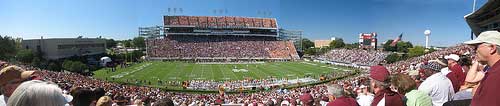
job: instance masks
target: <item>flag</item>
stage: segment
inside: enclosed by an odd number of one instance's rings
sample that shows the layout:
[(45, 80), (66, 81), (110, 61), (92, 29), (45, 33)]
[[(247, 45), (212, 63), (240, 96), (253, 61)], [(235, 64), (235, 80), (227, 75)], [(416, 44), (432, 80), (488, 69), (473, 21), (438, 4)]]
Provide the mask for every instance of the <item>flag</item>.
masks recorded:
[(399, 42), (400, 41), (402, 37), (402, 32), (397, 38), (393, 40), (393, 42), (389, 45), (392, 46), (396, 46), (397, 42)]

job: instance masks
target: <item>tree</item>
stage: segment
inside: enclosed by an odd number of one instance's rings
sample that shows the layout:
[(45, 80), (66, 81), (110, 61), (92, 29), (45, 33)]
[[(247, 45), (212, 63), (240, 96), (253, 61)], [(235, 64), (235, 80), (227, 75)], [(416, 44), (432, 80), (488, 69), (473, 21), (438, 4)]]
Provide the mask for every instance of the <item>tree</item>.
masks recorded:
[(332, 48), (342, 48), (346, 45), (345, 44), (342, 38), (341, 38), (334, 40), (331, 42), (330, 41), (329, 47)]
[(397, 48), (397, 52), (406, 53), (408, 53), (408, 49), (413, 47), (413, 45), (409, 42), (404, 42), (400, 41), (402, 42), (398, 42), (396, 46)]
[(131, 47), (131, 45), (132, 45), (130, 40), (123, 40), (122, 43), (124, 47)]
[(397, 52), (406, 53), (408, 52), (408, 48), (412, 48), (414, 46), (409, 42), (400, 41), (395, 45), (397, 46), (390, 46), (390, 44), (394, 41), (392, 40), (387, 40), (383, 45), (384, 51), (388, 51)]
[(396, 51), (396, 47), (394, 46), (390, 46), (390, 44), (394, 41), (392, 40), (387, 40), (383, 45), (384, 51), (390, 51), (395, 52)]
[(51, 62), (50, 62), (47, 67), (47, 69), (54, 71), (60, 71), (61, 69), (60, 65), (57, 64), (59, 63)]
[(16, 59), (21, 62), (26, 63), (31, 63), (34, 58), (34, 54), (33, 54), (32, 50), (28, 49), (22, 49), (18, 51), (16, 55)]
[(308, 49), (312, 47), (314, 47), (314, 42), (313, 42), (310, 40), (306, 38), (305, 38), (303, 39), (302, 40), (302, 46), (304, 50)]
[(145, 48), (145, 38), (143, 37), (136, 37), (133, 39), (133, 43), (134, 47), (141, 48)]
[(73, 72), (82, 73), (84, 69), (85, 70), (89, 68), (83, 63), (79, 61), (77, 61), (65, 60), (63, 63), (63, 68), (66, 70)]
[(3, 38), (0, 34), (0, 59), (2, 60), (6, 60), (12, 57), (13, 56), (15, 56), (16, 50), (16, 44), (14, 39), (9, 36), (3, 36)]
[(40, 58), (33, 58), (31, 62), (31, 64), (32, 66), (41, 68), (42, 63)]
[(416, 46), (414, 47), (409, 49), (408, 56), (411, 57), (421, 56), (421, 55), (425, 54), (425, 48), (421, 46)]
[(402, 56), (396, 53), (391, 53), (393, 54), (389, 54), (385, 59), (386, 62), (390, 64), (390, 63), (394, 63), (394, 62), (402, 60)]
[(115, 39), (106, 39), (106, 48), (108, 48), (108, 49), (116, 46), (117, 42), (115, 41), (113, 40)]
[(313, 55), (315, 55), (317, 52), (317, 48), (307, 48), (306, 50), (305, 48), (304, 54)]
[(70, 70), (73, 63), (73, 61), (69, 60), (65, 60), (62, 65), (63, 69), (70, 71), (68, 70)]
[(344, 48), (348, 49), (359, 48), (359, 43), (355, 43), (351, 44), (346, 44)]

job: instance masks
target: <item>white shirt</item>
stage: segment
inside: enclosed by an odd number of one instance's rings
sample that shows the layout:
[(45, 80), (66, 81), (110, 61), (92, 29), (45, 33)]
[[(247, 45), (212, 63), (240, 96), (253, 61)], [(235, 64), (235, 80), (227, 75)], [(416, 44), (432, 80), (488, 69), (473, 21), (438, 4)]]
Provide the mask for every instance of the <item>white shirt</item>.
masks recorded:
[(452, 71), (448, 70), (450, 69), (446, 67), (447, 68), (443, 68), (440, 70), (442, 74), (446, 76), (446, 75)]
[(445, 102), (453, 100), (454, 90), (451, 82), (443, 73), (439, 72), (437, 73), (436, 73), (427, 78), (424, 82), (422, 82), (418, 89), (418, 90), (422, 91), (426, 93), (431, 97), (433, 106), (442, 106)]
[(360, 106), (370, 106), (374, 98), (374, 95), (370, 93), (366, 95), (362, 93), (359, 93), (357, 97), (356, 96), (356, 100)]
[(6, 102), (8, 101), (8, 98), (6, 97), (3, 96), (5, 95), (0, 95), (0, 106), (6, 106)]
[(384, 96), (379, 102), (377, 105), (378, 106), (385, 106), (385, 94)]

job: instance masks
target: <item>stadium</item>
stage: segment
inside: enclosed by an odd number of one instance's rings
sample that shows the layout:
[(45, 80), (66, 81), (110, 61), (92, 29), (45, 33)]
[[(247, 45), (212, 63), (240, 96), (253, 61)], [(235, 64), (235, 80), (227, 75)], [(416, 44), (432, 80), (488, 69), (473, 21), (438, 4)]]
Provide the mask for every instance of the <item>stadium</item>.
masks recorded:
[[(115, 41), (100, 37), (94, 38), (63, 38), (17, 39), (6, 36), (0, 36), (0, 93), (0, 106), (166, 106), (463, 106), (496, 106), (500, 104), (496, 98), (500, 93), (496, 92), (500, 68), (500, 36), (499, 23), (500, 0), (489, 0), (478, 10), (463, 17), (472, 31), (468, 41), (444, 47), (428, 46), (430, 30), (425, 30), (425, 47), (413, 42), (402, 40), (403, 32), (398, 37), (381, 42), (388, 37), (387, 32), (356, 32), (350, 36), (355, 42), (345, 44), (342, 38), (334, 37), (330, 40), (318, 40), (317, 45), (308, 39), (303, 39), (300, 31), (284, 29), (279, 22), (284, 22), (269, 16), (249, 17), (242, 15), (229, 16), (225, 15), (192, 16), (171, 14), (162, 16), (162, 25), (151, 27), (139, 27), (139, 34), (132, 39)], [(285, 34), (301, 36), (289, 36)]]
[[(341, 66), (310, 61), (301, 61), (292, 42), (278, 39), (277, 19), (267, 18), (233, 17), (226, 16), (222, 17), (202, 16), (164, 16), (164, 20), (165, 36), (148, 36), (146, 42), (146, 55), (145, 59), (147, 61), (124, 68), (118, 68), (117, 71), (111, 71), (107, 68), (95, 72), (95, 77), (101, 79), (114, 82), (138, 84), (175, 90), (181, 88), (180, 84), (184, 82), (183, 87), (189, 90), (194, 90), (217, 91), (219, 85), (223, 85), (228, 82), (249, 81), (255, 81), (258, 83), (248, 84), (236, 84), (226, 87), (230, 89), (234, 89), (241, 86), (246, 89), (251, 89), (255, 90), (256, 87), (278, 87), (309, 83), (319, 83), (322, 76), (321, 81), (340, 75), (344, 75), (356, 73), (359, 69), (353, 67)], [(208, 86), (203, 86), (200, 82), (211, 84)]]

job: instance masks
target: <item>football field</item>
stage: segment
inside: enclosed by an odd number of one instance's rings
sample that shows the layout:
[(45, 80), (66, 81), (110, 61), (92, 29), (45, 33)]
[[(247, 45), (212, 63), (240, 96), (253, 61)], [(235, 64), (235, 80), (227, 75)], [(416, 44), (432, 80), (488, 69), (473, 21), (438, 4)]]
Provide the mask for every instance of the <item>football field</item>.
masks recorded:
[(293, 62), (268, 62), (262, 63), (240, 64), (202, 64), (183, 62), (168, 62), (154, 61), (152, 62), (144, 62), (132, 65), (126, 68), (117, 68), (116, 72), (111, 72), (110, 69), (106, 68), (96, 71), (94, 77), (105, 80), (112, 80), (122, 82), (126, 80), (145, 80), (153, 82), (160, 80), (165, 81), (174, 81), (197, 80), (212, 80), (216, 81), (235, 80), (242, 80), (247, 78), (252, 79), (264, 79), (272, 77), (277, 78), (287, 78), (289, 79), (302, 78), (306, 76), (317, 77), (323, 74), (330, 74), (336, 71), (345, 71), (354, 70), (348, 68), (324, 64), (322, 63), (301, 61)]

